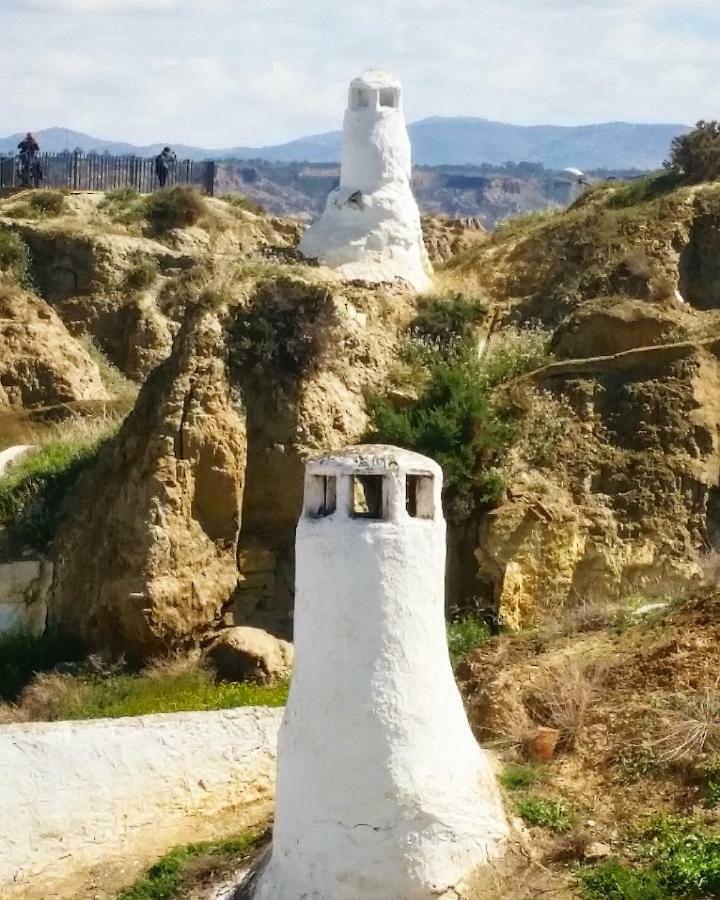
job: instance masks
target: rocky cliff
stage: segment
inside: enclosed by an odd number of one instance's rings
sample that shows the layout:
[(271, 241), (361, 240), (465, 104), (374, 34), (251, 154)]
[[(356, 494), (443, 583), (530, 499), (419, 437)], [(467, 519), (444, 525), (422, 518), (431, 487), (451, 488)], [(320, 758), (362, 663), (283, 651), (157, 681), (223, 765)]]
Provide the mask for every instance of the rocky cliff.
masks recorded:
[[(2, 337), (13, 352), (0, 380), (6, 403), (21, 411), (113, 397), (113, 388), (76, 337), (91, 336), (117, 368), (141, 384), (138, 396), (117, 434), (68, 488), (51, 542), (34, 548), (56, 564), (49, 613), (52, 624), (82, 636), (88, 645), (137, 659), (204, 639), (218, 628), (250, 623), (289, 637), (292, 631), (293, 533), (300, 506), (303, 462), (312, 452), (358, 441), (377, 425), (370, 397), (382, 397), (398, 412), (418, 410), (417, 421), (449, 440), (452, 420), (438, 418), (427, 403), (458, 400), (457, 342), (461, 337), (482, 369), (466, 401), (473, 416), (456, 439), (474, 490), (450, 498), (450, 601), (454, 608), (479, 608), (516, 629), (558, 610), (638, 594), (668, 596), (692, 582), (720, 533), (720, 370), (714, 270), (720, 195), (714, 186), (676, 189), (650, 184), (601, 186), (564, 213), (516, 221), (489, 238), (472, 223), (426, 222), (426, 240), (439, 268), (436, 297), (421, 302), (401, 285), (379, 287), (348, 283), (295, 257), (298, 226), (209, 200), (195, 224), (159, 231), (138, 213), (138, 198), (67, 196), (60, 214), (32, 216), (21, 196), (0, 203), (0, 232), (14, 234), (28, 248), (25, 275), (6, 271)], [(515, 360), (513, 334), (548, 346), (548, 354)], [(427, 373), (427, 352), (441, 350), (447, 370), (440, 388)]]

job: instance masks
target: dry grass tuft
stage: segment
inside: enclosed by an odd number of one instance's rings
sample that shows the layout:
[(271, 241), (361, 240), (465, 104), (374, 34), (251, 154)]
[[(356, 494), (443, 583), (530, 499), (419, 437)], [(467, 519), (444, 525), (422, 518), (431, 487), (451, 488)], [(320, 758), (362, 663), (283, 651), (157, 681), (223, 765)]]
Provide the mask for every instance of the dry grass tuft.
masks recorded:
[(66, 710), (81, 707), (89, 692), (89, 687), (73, 675), (51, 672), (37, 674), (33, 680), (23, 691), (15, 708), (20, 721), (52, 721), (56, 719), (58, 710)]
[(568, 750), (573, 749), (585, 727), (589, 710), (599, 699), (600, 691), (607, 672), (607, 665), (603, 660), (584, 664), (576, 660), (569, 660), (548, 675), (545, 680), (535, 692), (532, 703), (536, 718), (544, 724), (557, 729), (560, 733), (560, 746)]
[(208, 667), (199, 654), (179, 651), (168, 656), (156, 658), (142, 670), (142, 675), (152, 680), (161, 680), (171, 678), (176, 678), (202, 671), (209, 672)]
[(677, 709), (671, 711), (668, 732), (657, 742), (657, 746), (662, 748), (661, 756), (666, 761), (679, 761), (695, 758), (704, 753), (720, 753), (720, 676), (712, 686), (705, 690), (680, 701)]

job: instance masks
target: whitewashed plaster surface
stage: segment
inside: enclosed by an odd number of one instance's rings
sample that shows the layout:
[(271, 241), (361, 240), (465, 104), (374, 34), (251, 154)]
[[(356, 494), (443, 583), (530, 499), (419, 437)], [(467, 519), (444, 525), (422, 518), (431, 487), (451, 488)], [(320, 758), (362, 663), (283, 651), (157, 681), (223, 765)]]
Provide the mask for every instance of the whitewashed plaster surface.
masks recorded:
[(6, 473), (10, 467), (36, 448), (32, 445), (15, 445), (0, 452), (0, 476)]
[[(471, 732), (450, 665), (444, 622), (445, 527), (440, 504), (441, 472), (436, 463), (407, 451), (372, 446), (356, 448), (308, 463), (305, 512), (298, 527), (295, 614), (295, 663), (288, 705), (279, 736), (277, 793), (272, 855), (255, 895), (260, 900), (427, 900), (453, 888), (482, 864), (503, 853), (509, 830), (490, 761)], [(383, 521), (349, 517), (352, 474), (383, 474), (385, 497)], [(406, 474), (430, 476), (429, 493), (422, 502), (433, 518), (411, 518), (405, 507)], [(316, 476), (337, 476), (336, 511), (325, 517), (314, 516)]]
[[(411, 148), (403, 111), (402, 86), (394, 76), (378, 70), (368, 70), (351, 83), (343, 130), (340, 187), (330, 194), (323, 215), (304, 235), (299, 248), (305, 256), (318, 259), (345, 278), (379, 282), (402, 278), (418, 291), (428, 290), (432, 271), (423, 241), (420, 214), (411, 189)], [(394, 106), (382, 106), (382, 96), (394, 97)], [(358, 105), (358, 92), (362, 92), (364, 106)]]
[(42, 885), (105, 862), (115, 861), (140, 849), (161, 852), (196, 838), (198, 823), (232, 809), (238, 810), (238, 830), (265, 815), (274, 789), (276, 737), (282, 710), (248, 708), (218, 712), (159, 715), (112, 720), (0, 726), (0, 897), (25, 896), (27, 885)]
[(45, 630), (47, 615), (47, 600), (52, 580), (53, 566), (48, 560), (21, 560), (0, 565), (0, 633), (15, 631), (22, 631), (37, 635), (42, 634)]

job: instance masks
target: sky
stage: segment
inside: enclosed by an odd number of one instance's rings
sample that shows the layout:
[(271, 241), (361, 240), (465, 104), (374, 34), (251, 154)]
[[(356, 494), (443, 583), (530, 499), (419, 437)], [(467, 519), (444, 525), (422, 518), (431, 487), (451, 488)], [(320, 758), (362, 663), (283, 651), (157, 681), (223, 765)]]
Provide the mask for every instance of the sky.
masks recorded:
[(432, 116), (474, 116), (522, 124), (575, 124), (605, 121), (692, 123), (701, 118), (720, 118), (720, 2), (714, 0), (325, 0), (0, 0), (0, 80), (4, 86), (0, 117), (0, 136), (59, 125), (100, 137), (142, 144), (163, 141), (213, 148), (267, 145), (340, 128), (349, 80), (368, 66), (387, 68), (403, 80), (409, 121)]

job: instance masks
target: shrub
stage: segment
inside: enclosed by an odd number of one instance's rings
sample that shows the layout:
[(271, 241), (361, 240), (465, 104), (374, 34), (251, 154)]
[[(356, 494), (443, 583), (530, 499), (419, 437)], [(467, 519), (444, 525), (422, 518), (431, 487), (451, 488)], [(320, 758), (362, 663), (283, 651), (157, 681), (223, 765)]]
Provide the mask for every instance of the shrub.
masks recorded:
[(11, 231), (2, 229), (0, 233), (0, 270), (13, 275), (17, 280), (22, 281), (26, 278), (28, 268), (29, 256), (28, 247), (18, 235)]
[(476, 616), (467, 615), (448, 625), (447, 630), (448, 644), (451, 661), (454, 667), (464, 659), (474, 650), (491, 637), (488, 625)]
[(720, 122), (700, 120), (690, 133), (676, 137), (672, 142), (670, 156), (666, 164), (667, 168), (682, 175), (690, 182), (713, 181), (720, 177)]
[(473, 343), (477, 327), (487, 317), (488, 305), (484, 299), (455, 293), (445, 297), (430, 297), (420, 298), (418, 302), (418, 313), (409, 330), (411, 344), (431, 351), (439, 351), (445, 354), (456, 351), (461, 347)]
[(51, 440), (36, 451), (22, 459), (0, 478), (0, 524), (6, 527), (10, 538), (18, 545), (44, 550), (54, 534), (63, 500), (80, 475), (94, 460), (102, 444), (112, 433), (115, 427), (106, 425), (102, 428)]
[(705, 804), (708, 808), (713, 809), (720, 807), (720, 755), (716, 755), (705, 761), (702, 767), (702, 772), (706, 782), (706, 789), (707, 791)]
[(177, 185), (171, 188), (158, 191), (148, 196), (144, 201), (144, 209), (146, 218), (156, 232), (162, 232), (173, 229), (194, 226), (207, 211), (205, 201), (195, 188), (185, 185)]
[(65, 210), (65, 197), (60, 191), (47, 189), (45, 190), (35, 190), (30, 193), (27, 199), (27, 202), (31, 209), (43, 216), (54, 217), (61, 215)]
[(544, 779), (544, 770), (539, 766), (528, 764), (519, 764), (515, 763), (506, 766), (500, 776), (500, 782), (505, 789), (509, 791), (526, 791)]
[(263, 831), (249, 831), (237, 837), (218, 841), (198, 843), (175, 849), (160, 859), (132, 886), (120, 892), (116, 900), (169, 900), (189, 895), (193, 887), (206, 886), (208, 882), (217, 878), (218, 869), (226, 868), (236, 870), (241, 862), (248, 857), (251, 851), (267, 838)]
[(547, 357), (546, 337), (538, 332), (507, 332), (480, 360), (474, 348), (466, 348), (446, 354), (434, 353), (424, 361), (424, 378), (417, 399), (410, 404), (398, 407), (393, 401), (381, 396), (369, 397), (370, 439), (412, 449), (432, 457), (443, 467), (448, 513), (455, 518), (464, 518), (476, 505), (496, 503), (502, 495), (504, 483), (498, 469), (518, 433), (513, 417), (495, 401), (492, 391), (496, 386), (540, 366)]
[(532, 796), (528, 796), (519, 800), (517, 804), (518, 813), (525, 822), (531, 826), (545, 828), (555, 833), (560, 834), (569, 832), (573, 826), (573, 818), (566, 805), (561, 802)]
[(145, 219), (145, 204), (144, 199), (136, 189), (127, 187), (108, 192), (98, 205), (98, 210), (105, 213), (114, 223), (125, 225), (133, 225)]
[(261, 285), (246, 308), (239, 309), (230, 327), (232, 364), (239, 370), (240, 378), (245, 375), (255, 379), (271, 379), (274, 384), (280, 386), (297, 383), (299, 379), (313, 371), (320, 364), (325, 348), (328, 344), (335, 321), (335, 309), (331, 292), (324, 286), (297, 282), (286, 278), (281, 279)]
[(225, 194), (220, 199), (237, 209), (257, 215), (265, 215), (265, 208), (260, 204), (244, 195), (238, 194)]
[(127, 289), (131, 291), (140, 291), (151, 287), (157, 279), (159, 272), (157, 260), (152, 257), (141, 254), (136, 254), (131, 267), (126, 273), (124, 279), (124, 284)]

